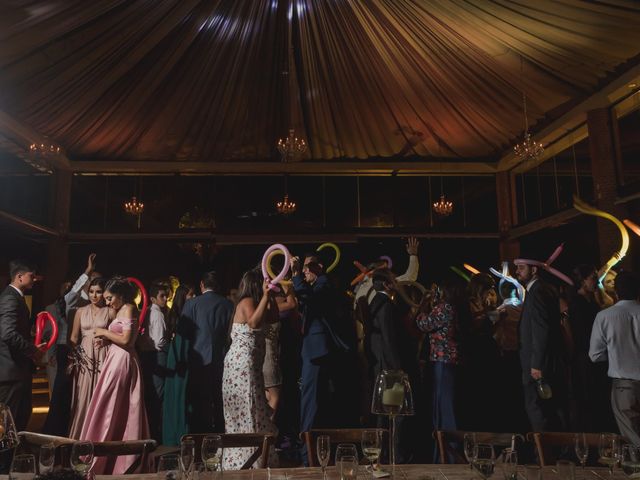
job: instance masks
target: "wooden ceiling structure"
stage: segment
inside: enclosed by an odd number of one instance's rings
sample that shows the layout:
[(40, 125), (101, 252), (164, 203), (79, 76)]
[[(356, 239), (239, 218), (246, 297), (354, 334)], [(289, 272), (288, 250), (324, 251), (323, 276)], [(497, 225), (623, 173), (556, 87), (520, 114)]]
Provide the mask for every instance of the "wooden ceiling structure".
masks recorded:
[[(523, 91), (527, 98), (528, 120), (536, 139), (547, 145), (548, 156), (579, 136), (587, 110), (626, 100), (640, 82), (640, 4), (634, 1), (522, 0), (242, 0), (102, 0), (94, 3), (81, 0), (6, 0), (0, 7), (0, 149), (17, 157), (27, 157), (30, 143), (53, 143), (64, 151), (53, 159), (51, 167), (79, 174), (390, 174), (429, 174), (486, 175), (519, 167), (511, 149), (524, 135)], [(308, 151), (295, 162), (282, 163), (275, 144), (291, 128), (308, 142)]]

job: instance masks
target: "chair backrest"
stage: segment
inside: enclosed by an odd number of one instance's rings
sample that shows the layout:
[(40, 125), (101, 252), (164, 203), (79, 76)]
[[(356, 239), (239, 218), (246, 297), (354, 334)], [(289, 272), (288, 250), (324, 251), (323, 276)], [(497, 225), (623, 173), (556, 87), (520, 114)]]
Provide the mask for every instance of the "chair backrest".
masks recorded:
[[(360, 452), (361, 448), (362, 434), (365, 430), (375, 430), (375, 428), (367, 429), (355, 428), (353, 429), (314, 429), (302, 434), (307, 450), (308, 462), (310, 467), (315, 467), (319, 465), (317, 457), (316, 444), (317, 437), (323, 435), (329, 436), (331, 446), (341, 443), (353, 443)], [(383, 451), (388, 441), (388, 431), (385, 429), (377, 429), (383, 431), (382, 445)], [(333, 455), (331, 455), (329, 464), (333, 464)]]
[[(557, 452), (563, 449), (572, 452), (569, 454), (575, 458), (574, 450), (575, 448), (575, 439), (576, 435), (584, 435), (587, 444), (589, 448), (590, 458), (595, 451), (595, 459), (599, 456), (598, 451), (600, 439), (600, 433), (581, 433), (559, 432), (532, 432), (527, 434), (527, 438), (535, 444), (538, 462), (541, 466), (554, 465), (558, 457)], [(616, 435), (621, 441), (625, 441), (623, 437)], [(586, 462), (596, 464), (596, 462), (590, 462)]]
[(464, 431), (449, 431), (439, 430), (434, 432), (440, 459), (440, 463), (444, 464), (451, 463), (451, 459), (455, 463), (467, 463), (465, 458), (460, 449), (456, 449), (455, 445), (463, 446), (464, 436), (471, 433), (475, 434), (475, 439), (476, 443), (485, 443), (500, 447), (510, 447), (515, 435), (515, 440), (525, 441), (525, 437), (521, 434), (511, 433), (478, 432)]
[(261, 468), (268, 468), (268, 463), (270, 450), (275, 442), (275, 437), (270, 434), (258, 434), (247, 433), (229, 434), (207, 433), (204, 434), (186, 434), (181, 437), (181, 441), (188, 437), (192, 438), (195, 443), (196, 458), (199, 458), (203, 440), (206, 436), (213, 435), (220, 435), (222, 439), (223, 448), (230, 448), (253, 447), (257, 449), (250, 458), (244, 464), (241, 469), (251, 469), (256, 461)]

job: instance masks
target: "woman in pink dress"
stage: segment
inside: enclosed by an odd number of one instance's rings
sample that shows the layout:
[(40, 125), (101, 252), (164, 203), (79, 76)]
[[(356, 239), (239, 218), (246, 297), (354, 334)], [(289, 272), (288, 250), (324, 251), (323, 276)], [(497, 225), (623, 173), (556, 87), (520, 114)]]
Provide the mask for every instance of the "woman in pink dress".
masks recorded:
[[(115, 277), (106, 284), (104, 295), (106, 305), (113, 310), (115, 318), (107, 329), (96, 327), (94, 334), (96, 341), (108, 344), (108, 349), (89, 408), (86, 415), (80, 439), (98, 442), (138, 440), (150, 438), (148, 423), (143, 400), (142, 382), (138, 358), (134, 348), (138, 330), (138, 313), (133, 303), (136, 288), (123, 277)], [(137, 459), (136, 455), (113, 457), (97, 457), (92, 469), (95, 474), (124, 474)]]

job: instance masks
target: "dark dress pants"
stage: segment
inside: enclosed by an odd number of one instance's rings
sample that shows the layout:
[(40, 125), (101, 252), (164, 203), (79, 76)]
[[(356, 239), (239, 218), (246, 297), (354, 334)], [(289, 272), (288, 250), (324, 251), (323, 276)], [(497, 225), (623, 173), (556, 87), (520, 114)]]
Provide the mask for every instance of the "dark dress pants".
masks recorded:
[(70, 421), (70, 414), (72, 398), (72, 381), (71, 376), (67, 374), (66, 370), (68, 362), (68, 357), (69, 349), (67, 345), (61, 344), (56, 345), (56, 360), (57, 368), (52, 393), (49, 410), (43, 429), (43, 433), (51, 435), (67, 437), (69, 433)]
[(225, 433), (222, 394), (222, 386), (223, 362), (219, 362), (217, 369), (213, 363), (205, 366), (189, 368), (189, 377), (186, 394), (188, 406), (188, 424), (190, 433)]
[(166, 361), (167, 356), (165, 351), (153, 351), (149, 352), (141, 352), (140, 358), (144, 383), (144, 396), (146, 409), (149, 419), (149, 423), (152, 437), (160, 444), (162, 443), (162, 420), (164, 389)]

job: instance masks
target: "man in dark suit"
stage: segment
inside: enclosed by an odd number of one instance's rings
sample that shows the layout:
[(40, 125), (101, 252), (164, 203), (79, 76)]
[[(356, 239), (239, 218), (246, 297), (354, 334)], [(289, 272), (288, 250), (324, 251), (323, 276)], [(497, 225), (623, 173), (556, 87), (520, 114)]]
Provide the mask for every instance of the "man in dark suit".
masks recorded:
[[(522, 372), (522, 379), (524, 391), (525, 407), (533, 431), (564, 431), (567, 427), (565, 378), (564, 363), (562, 357), (563, 341), (561, 332), (559, 299), (556, 289), (541, 278), (540, 274), (545, 267), (553, 272), (546, 263), (522, 259), (515, 260), (517, 266), (516, 278), (527, 290), (519, 327), (519, 348)], [(539, 392), (540, 382), (546, 382), (551, 388), (552, 397), (544, 400)]]
[[(347, 346), (338, 336), (334, 323), (337, 319), (340, 302), (338, 294), (331, 285), (324, 271), (323, 265), (316, 255), (306, 255), (302, 269), (298, 258), (293, 258), (291, 263), (294, 289), (297, 295), (302, 316), (303, 339), (301, 353), (302, 364), (301, 381), (301, 411), (300, 432), (306, 432), (315, 427), (328, 426), (329, 411), (332, 356), (336, 349), (347, 350)], [(306, 452), (303, 446), (303, 460), (307, 463)]]
[(224, 419), (222, 399), (222, 380), (225, 356), (233, 307), (231, 302), (217, 293), (219, 289), (216, 273), (212, 271), (204, 274), (200, 284), (202, 295), (186, 301), (179, 324), (179, 333), (188, 339), (190, 347), (188, 361), (188, 380), (186, 390), (187, 404), (191, 406), (191, 411), (187, 421), (191, 433), (224, 432)]
[(35, 270), (23, 261), (15, 260), (9, 264), (11, 282), (0, 295), (0, 402), (8, 405), (12, 413), (18, 431), (26, 429), (31, 413), (31, 385), (33, 364), (33, 360), (38, 360), (43, 356), (42, 344), (37, 347), (30, 342), (30, 313), (24, 299), (24, 293), (32, 287), (35, 280)]

